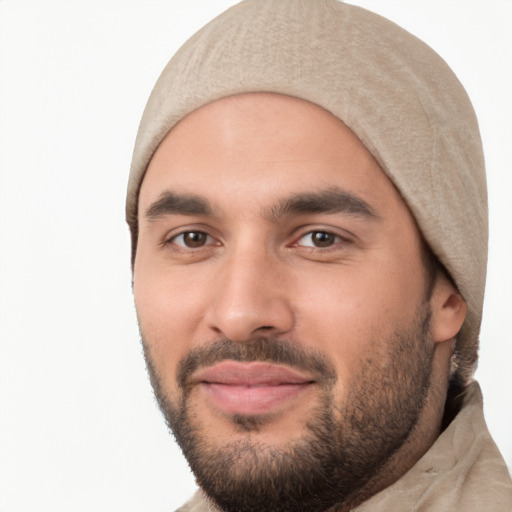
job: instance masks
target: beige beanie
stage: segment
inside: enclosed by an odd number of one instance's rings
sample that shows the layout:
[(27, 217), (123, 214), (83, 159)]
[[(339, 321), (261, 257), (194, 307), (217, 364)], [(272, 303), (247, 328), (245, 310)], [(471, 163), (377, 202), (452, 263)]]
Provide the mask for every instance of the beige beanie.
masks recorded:
[(143, 115), (135, 146), (127, 194), (126, 213), (136, 248), (138, 192), (147, 166), (160, 142), (177, 122), (195, 109), (222, 97), (249, 92), (274, 92), (301, 98), (325, 108), (348, 125), (373, 155), (403, 196), (433, 252), (448, 271), (467, 302), (468, 312), (458, 342), (454, 365), (463, 381), (468, 381), (475, 370), (485, 284), (488, 234), (486, 181), (479, 129), (473, 108), (462, 86), (443, 60), (425, 44), (393, 23), (364, 9), (332, 0), (246, 0), (223, 13), (189, 39), (167, 65), (154, 88)]

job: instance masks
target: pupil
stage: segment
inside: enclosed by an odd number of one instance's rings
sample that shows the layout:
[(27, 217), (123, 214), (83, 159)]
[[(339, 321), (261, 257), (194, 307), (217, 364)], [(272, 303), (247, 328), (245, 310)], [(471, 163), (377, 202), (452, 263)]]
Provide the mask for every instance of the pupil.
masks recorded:
[(331, 246), (334, 241), (334, 235), (330, 233), (322, 232), (315, 232), (313, 236), (313, 240), (315, 245), (321, 247)]
[(197, 232), (189, 232), (185, 234), (184, 238), (185, 244), (189, 247), (199, 247), (203, 245), (206, 239), (206, 235), (205, 233)]

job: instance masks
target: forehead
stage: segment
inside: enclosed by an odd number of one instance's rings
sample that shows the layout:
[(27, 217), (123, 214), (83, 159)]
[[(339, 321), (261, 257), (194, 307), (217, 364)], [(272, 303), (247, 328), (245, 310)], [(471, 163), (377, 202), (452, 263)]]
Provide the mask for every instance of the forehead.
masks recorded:
[(283, 196), (338, 187), (377, 205), (390, 200), (405, 206), (398, 192), (372, 156), (349, 128), (337, 118), (322, 108), (306, 101), (282, 95), (262, 93), (251, 93), (221, 99), (200, 108), (181, 120), (170, 132), (154, 154), (141, 187), (140, 211), (165, 191), (204, 195), (216, 199), (230, 200), (233, 208), (240, 198), (240, 208), (246, 210), (249, 203), (271, 201)]

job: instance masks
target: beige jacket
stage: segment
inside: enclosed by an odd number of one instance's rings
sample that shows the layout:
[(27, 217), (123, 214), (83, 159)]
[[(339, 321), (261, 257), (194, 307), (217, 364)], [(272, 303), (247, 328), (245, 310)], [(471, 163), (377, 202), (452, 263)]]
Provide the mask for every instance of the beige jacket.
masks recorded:
[[(505, 463), (487, 428), (483, 414), (482, 395), (478, 383), (474, 382), (466, 389), (462, 409), (425, 455), (399, 480), (354, 509), (353, 512), (512, 512), (512, 483)], [(208, 503), (199, 490), (192, 500), (176, 512), (216, 512), (213, 507), (208, 508)]]

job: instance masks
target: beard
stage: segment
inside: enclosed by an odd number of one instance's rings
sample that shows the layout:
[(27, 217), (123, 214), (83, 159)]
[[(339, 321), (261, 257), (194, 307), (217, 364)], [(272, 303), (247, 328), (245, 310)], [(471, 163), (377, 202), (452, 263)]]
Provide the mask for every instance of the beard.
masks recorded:
[[(171, 398), (165, 391), (147, 342), (142, 335), (145, 359), (156, 399), (168, 425), (180, 446), (201, 489), (215, 505), (225, 512), (295, 512), (302, 509), (314, 512), (345, 510), (369, 498), (387, 461), (402, 447), (417, 423), (424, 408), (430, 385), (434, 347), (430, 334), (430, 310), (425, 303), (409, 326), (400, 328), (388, 339), (373, 343), (353, 370), (347, 393), (342, 403), (337, 403), (332, 391), (338, 379), (334, 366), (325, 354), (300, 348), (300, 344), (264, 337), (239, 342), (223, 339), (194, 349), (179, 362), (177, 376), (179, 395)], [(271, 416), (234, 415), (231, 419), (235, 429), (246, 435), (220, 446), (209, 441), (215, 433), (204, 431), (190, 400), (192, 388), (188, 379), (196, 369), (212, 365), (223, 360), (260, 361), (286, 365), (313, 373), (322, 395), (306, 421), (305, 435), (278, 447), (253, 440), (251, 434), (262, 429), (273, 420)]]

